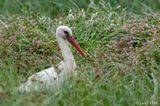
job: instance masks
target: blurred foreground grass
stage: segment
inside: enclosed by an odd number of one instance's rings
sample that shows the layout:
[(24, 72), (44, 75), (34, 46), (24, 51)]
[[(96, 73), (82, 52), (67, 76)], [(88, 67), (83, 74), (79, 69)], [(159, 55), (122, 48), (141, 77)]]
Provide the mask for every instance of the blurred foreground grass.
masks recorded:
[[(122, 7), (114, 7), (101, 1), (98, 5), (92, 2), (87, 8), (86, 10), (80, 9), (77, 12), (71, 11), (67, 14), (54, 19), (32, 12), (28, 14), (22, 15), (13, 14), (6, 18), (0, 19), (0, 99), (0, 105), (5, 106), (16, 105), (14, 106), (43, 105), (68, 105), (72, 106), (81, 105), (87, 106), (98, 105), (111, 105), (115, 106), (120, 105), (124, 106), (149, 104), (147, 105), (159, 105), (160, 91), (159, 78), (160, 70), (160, 17), (159, 13), (149, 12), (150, 14), (141, 16), (133, 15), (129, 16), (125, 9)], [(69, 78), (63, 85), (63, 86), (57, 93), (48, 91), (44, 92), (34, 92), (27, 94), (20, 94), (15, 91), (15, 87), (18, 85), (28, 77), (34, 73), (49, 67), (53, 64), (58, 63), (62, 58), (55, 39), (55, 31), (57, 27), (63, 24), (72, 27), (75, 38), (80, 44), (80, 45), (85, 51), (90, 60), (85, 60), (77, 54), (73, 48), (71, 48), (76, 59), (78, 76)]]

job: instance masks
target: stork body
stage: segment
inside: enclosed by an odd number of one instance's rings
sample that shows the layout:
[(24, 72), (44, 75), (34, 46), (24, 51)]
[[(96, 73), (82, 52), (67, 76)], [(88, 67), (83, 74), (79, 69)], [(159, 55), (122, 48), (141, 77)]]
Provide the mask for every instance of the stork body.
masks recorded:
[(64, 59), (60, 63), (53, 67), (51, 67), (47, 69), (41, 71), (37, 73), (36, 73), (28, 78), (26, 82), (22, 83), (18, 88), (18, 91), (23, 92), (27, 92), (39, 90), (48, 89), (55, 89), (59, 88), (59, 87), (64, 80), (66, 80), (69, 75), (73, 73), (76, 67), (76, 64), (73, 56), (70, 50), (68, 43), (69, 42), (74, 46), (81, 55), (85, 57), (85, 55), (83, 51), (81, 49), (79, 45), (74, 39), (72, 35), (72, 32), (70, 28), (66, 26), (61, 26), (57, 28), (56, 33), (56, 37), (57, 41), (62, 53), (62, 55)]

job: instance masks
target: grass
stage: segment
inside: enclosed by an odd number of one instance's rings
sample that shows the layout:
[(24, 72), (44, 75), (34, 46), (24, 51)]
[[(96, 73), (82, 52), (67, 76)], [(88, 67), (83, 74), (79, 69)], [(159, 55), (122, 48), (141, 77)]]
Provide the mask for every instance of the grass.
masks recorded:
[(160, 7), (160, 0), (155, 0), (153, 3), (152, 0), (142, 0), (144, 1), (136, 0), (129, 1), (127, 0), (83, 0), (79, 1), (75, 0), (68, 0), (67, 2), (64, 0), (44, 0), (46, 1), (38, 0), (34, 1), (30, 0), (25, 1), (19, 0), (11, 0), (13, 1), (7, 0), (0, 0), (0, 8), (1, 6), (0, 14), (7, 16), (17, 13), (20, 14), (30, 11), (37, 13), (37, 12), (41, 14), (42, 16), (46, 15), (50, 17), (55, 17), (60, 15), (64, 15), (68, 13), (69, 10), (73, 10), (75, 12), (79, 11), (81, 7), (82, 8), (87, 9), (90, 2), (93, 2), (98, 5), (100, 3), (98, 2), (103, 2), (110, 3), (112, 7), (122, 6), (120, 7), (125, 8), (129, 13), (142, 15), (143, 14), (148, 14), (148, 12), (152, 12), (159, 11)]
[[(160, 17), (159, 13), (151, 13), (147, 15), (133, 15), (129, 16), (129, 11), (119, 6), (115, 7), (102, 1), (97, 5), (92, 2), (87, 8), (86, 10), (80, 9), (77, 12), (71, 11), (67, 14), (57, 18), (51, 19), (50, 18), (34, 12), (28, 12), (20, 15), (18, 14), (13, 14), (0, 20), (1, 25), (0, 28), (0, 105), (5, 106), (22, 106), (22, 105), (26, 106), (30, 105), (32, 106), (41, 105), (45, 106), (62, 105), (68, 105), (72, 106), (81, 105), (87, 106), (98, 105), (103, 106), (113, 105), (115, 106), (120, 105), (124, 106), (137, 105), (159, 105), (160, 103), (159, 97), (160, 97), (159, 73), (160, 63), (160, 35)], [(47, 68), (54, 64), (59, 63), (62, 57), (60, 51), (57, 46), (57, 43), (54, 36), (56, 28), (62, 24), (72, 27), (75, 39), (79, 42), (81, 47), (85, 50), (88, 60), (84, 59), (77, 54), (75, 50), (71, 47), (73, 53), (77, 64), (77, 68), (76, 70), (78, 73), (77, 77), (71, 77), (66, 81), (58, 92), (52, 92), (48, 91), (42, 92), (34, 92), (26, 94), (20, 94), (16, 92), (15, 87), (23, 81), (29, 76), (39, 71)]]

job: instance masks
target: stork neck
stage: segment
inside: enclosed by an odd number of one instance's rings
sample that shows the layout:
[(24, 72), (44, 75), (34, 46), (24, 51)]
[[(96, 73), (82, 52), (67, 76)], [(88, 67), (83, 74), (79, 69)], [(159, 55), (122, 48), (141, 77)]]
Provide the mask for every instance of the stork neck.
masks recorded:
[(62, 55), (64, 59), (65, 68), (69, 71), (70, 71), (74, 70), (76, 65), (75, 66), (75, 62), (72, 52), (70, 50), (68, 43), (68, 42), (61, 38), (58, 38), (57, 36), (58, 43), (62, 53)]

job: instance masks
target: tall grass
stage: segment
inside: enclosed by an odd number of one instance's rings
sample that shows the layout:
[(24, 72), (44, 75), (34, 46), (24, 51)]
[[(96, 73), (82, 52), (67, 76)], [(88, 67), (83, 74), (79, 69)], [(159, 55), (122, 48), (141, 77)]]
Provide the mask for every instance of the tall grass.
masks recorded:
[[(36, 13), (38, 12), (39, 13), (42, 15), (46, 15), (51, 17), (55, 17), (57, 15), (61, 15), (67, 13), (71, 9), (75, 11), (79, 10), (79, 8), (87, 8), (88, 5), (92, 2), (96, 3), (94, 4), (99, 4), (102, 0), (83, 0), (79, 1), (75, 0), (67, 0), (69, 1), (63, 0), (44, 0), (46, 1), (38, 0), (34, 1), (30, 0), (25, 1), (23, 0), (1, 0), (0, 3), (0, 8), (1, 6), (0, 13), (0, 14), (7, 15), (18, 13), (21, 14), (25, 12), (26, 11), (32, 11)], [(103, 0), (104, 1), (107, 3), (110, 3), (112, 7), (116, 7), (120, 5), (122, 8), (126, 8), (126, 9), (128, 13), (143, 14), (141, 13), (145, 14), (153, 12), (158, 11), (160, 10), (160, 1), (158, 0), (154, 0), (154, 2), (151, 0), (134, 0), (130, 1), (126, 0)]]
[(76, 11), (80, 8), (78, 7), (84, 8), (82, 7), (87, 7), (88, 1), (84, 0), (81, 0), (81, 2), (74, 0), (67, 0), (69, 1), (63, 0), (44, 0), (46, 1), (38, 0), (34, 1), (30, 0), (25, 1), (21, 0), (11, 0), (13, 1), (7, 0), (1, 0), (0, 3), (1, 8), (0, 13), (6, 15), (8, 15), (18, 13), (20, 14), (27, 11), (32, 11), (37, 13), (37, 12), (41, 14), (42, 15), (54, 16), (57, 15), (64, 14), (69, 11), (68, 10), (72, 9)]
[[(160, 51), (159, 47), (160, 43), (160, 23), (159, 25), (160, 15), (155, 13), (145, 18), (136, 19), (133, 14), (129, 17), (126, 8), (118, 6), (114, 7), (112, 1), (111, 4), (102, 1), (97, 4), (95, 2), (91, 2), (85, 10), (80, 9), (76, 12), (70, 10), (68, 14), (60, 16), (57, 18), (52, 19), (46, 16), (42, 16), (38, 13), (28, 11), (28, 8), (23, 10), (28, 12), (24, 15), (12, 15), (0, 21), (1, 26), (0, 27), (0, 105), (5, 106), (15, 105), (16, 106), (26, 106), (30, 105), (33, 106), (40, 105), (44, 106), (63, 105), (78, 106), (76, 105), (92, 106), (96, 105), (115, 106), (120, 105), (125, 106), (146, 105), (159, 105), (160, 87), (159, 71), (160, 65)], [(77, 77), (71, 77), (67, 80), (65, 82), (60, 90), (56, 92), (47, 91), (41, 92), (33, 92), (26, 94), (20, 94), (16, 92), (15, 88), (29, 76), (39, 71), (47, 68), (59, 62), (62, 57), (60, 52), (57, 47), (57, 43), (54, 36), (56, 28), (62, 24), (67, 25), (71, 27), (75, 38), (87, 54), (88, 60), (86, 60), (80, 57), (72, 47), (71, 49), (75, 58), (77, 65), (76, 71), (78, 72)]]

